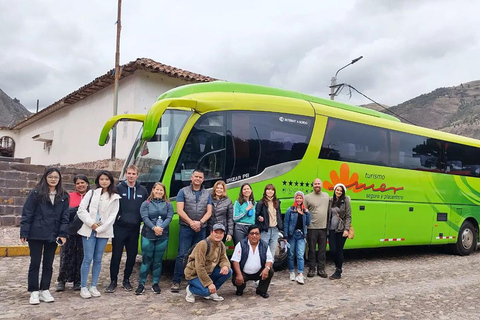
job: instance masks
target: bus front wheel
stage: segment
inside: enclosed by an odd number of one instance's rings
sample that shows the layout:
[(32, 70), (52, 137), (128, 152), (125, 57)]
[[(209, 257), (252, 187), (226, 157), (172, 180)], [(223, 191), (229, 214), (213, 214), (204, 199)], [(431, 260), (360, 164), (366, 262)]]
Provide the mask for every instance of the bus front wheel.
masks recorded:
[(476, 244), (477, 239), (476, 234), (476, 230), (473, 224), (469, 221), (465, 221), (462, 225), (459, 231), (457, 242), (454, 247), (455, 253), (462, 256), (468, 255), (475, 249), (477, 242)]

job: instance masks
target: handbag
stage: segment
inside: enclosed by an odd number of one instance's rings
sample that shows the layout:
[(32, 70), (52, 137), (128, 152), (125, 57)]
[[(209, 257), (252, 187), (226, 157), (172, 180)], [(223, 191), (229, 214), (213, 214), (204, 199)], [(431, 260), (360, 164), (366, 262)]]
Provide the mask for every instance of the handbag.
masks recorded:
[[(69, 235), (76, 235), (83, 225), (84, 224), (82, 220), (78, 217), (78, 213), (76, 213), (74, 217), (72, 222), (69, 223), (68, 230)], [(88, 205), (86, 210), (89, 211), (90, 204), (93, 197), (93, 190), (92, 192), (92, 196), (90, 197)], [(77, 208), (70, 208), (76, 211), (78, 210), (78, 206)]]
[(355, 234), (354, 230), (353, 225), (350, 225), (350, 227), (348, 233), (348, 239), (354, 239), (354, 232)]

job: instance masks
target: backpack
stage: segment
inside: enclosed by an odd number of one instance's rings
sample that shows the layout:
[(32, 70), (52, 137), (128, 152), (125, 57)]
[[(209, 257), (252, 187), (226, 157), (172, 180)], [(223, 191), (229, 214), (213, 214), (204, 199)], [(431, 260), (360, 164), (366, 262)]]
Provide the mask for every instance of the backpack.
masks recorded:
[[(200, 243), (201, 241), (199, 241), (198, 243), (189, 248), (183, 259), (183, 268), (184, 270), (189, 262), (195, 260), (193, 259), (190, 260), (189, 258), (197, 244)], [(210, 248), (210, 240), (207, 238), (203, 240), (202, 241), (205, 241), (207, 245), (206, 256), (209, 254)], [(223, 246), (221, 246), (220, 255), (224, 254), (223, 253)]]

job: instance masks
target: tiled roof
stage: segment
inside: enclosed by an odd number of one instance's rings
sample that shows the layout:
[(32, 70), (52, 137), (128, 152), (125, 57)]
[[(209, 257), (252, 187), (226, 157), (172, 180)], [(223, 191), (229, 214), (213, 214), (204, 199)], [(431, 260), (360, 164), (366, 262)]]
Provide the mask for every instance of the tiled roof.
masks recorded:
[[(38, 120), (67, 106), (75, 103), (109, 86), (114, 84), (114, 76), (115, 70), (113, 69), (103, 75), (97, 78), (49, 106), (34, 114), (28, 118), (16, 124), (12, 129), (20, 129)], [(161, 73), (174, 78), (179, 78), (193, 83), (214, 81), (218, 79), (184, 70), (160, 63), (148, 58), (140, 58), (119, 67), (122, 69), (120, 80), (132, 74), (137, 70), (144, 70), (153, 73)]]

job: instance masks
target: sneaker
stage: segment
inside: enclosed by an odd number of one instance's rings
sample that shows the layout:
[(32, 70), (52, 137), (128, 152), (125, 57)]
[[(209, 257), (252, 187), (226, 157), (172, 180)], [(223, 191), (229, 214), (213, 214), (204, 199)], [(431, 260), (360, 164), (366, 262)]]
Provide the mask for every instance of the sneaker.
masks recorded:
[(336, 280), (341, 279), (341, 273), (337, 271), (336, 271), (328, 278), (331, 280)]
[(135, 292), (135, 295), (141, 295), (145, 292), (145, 288), (144, 285), (140, 284), (139, 284)]
[(39, 291), (33, 291), (30, 296), (29, 303), (32, 305), (36, 305), (40, 303), (39, 296)]
[(85, 299), (87, 299), (91, 298), (91, 294), (87, 287), (81, 287), (80, 294), (81, 297)]
[(318, 270), (317, 273), (317, 275), (323, 278), (327, 278), (328, 276), (326, 272), (324, 271), (326, 270)]
[(307, 277), (314, 277), (315, 275), (315, 270), (314, 268), (310, 268), (307, 274)]
[(123, 288), (127, 291), (131, 291), (133, 290), (133, 286), (130, 283), (129, 279), (125, 279), (127, 280), (123, 280), (122, 285)]
[(51, 295), (49, 291), (50, 290), (41, 290), (39, 294), (39, 300), (44, 302), (51, 303), (49, 302), (54, 302), (54, 298)]
[(180, 290), (180, 283), (173, 283), (171, 287), (171, 292), (178, 293)]
[(296, 276), (294, 271), (292, 271), (288, 274), (290, 274), (290, 279), (291, 281), (295, 281)]
[(194, 303), (195, 301), (195, 297), (191, 292), (189, 288), (189, 284), (186, 288), (186, 295), (185, 299), (187, 302)]
[(296, 278), (294, 279), (298, 282), (296, 283), (303, 284), (304, 284), (304, 278), (303, 274), (298, 274)]
[(74, 292), (75, 291), (79, 291), (81, 288), (81, 284), (79, 283), (75, 283), (73, 287)]
[(253, 281), (253, 286), (256, 288), (258, 288), (259, 282), (259, 280), (255, 280), (257, 281)]
[(111, 281), (111, 282), (107, 288), (105, 289), (105, 293), (111, 293), (115, 292), (115, 290), (117, 286), (117, 281), (115, 280), (116, 281)]
[(101, 295), (101, 294), (98, 290), (96, 286), (92, 286), (89, 288), (89, 292), (90, 292), (92, 297), (100, 297)]
[(57, 292), (65, 291), (65, 282), (63, 281), (59, 281), (57, 286), (56, 291)]
[(224, 301), (224, 298), (223, 297), (218, 295), (217, 293), (213, 293), (208, 296), (204, 297), (207, 300), (220, 301)]
[(156, 294), (160, 294), (161, 292), (161, 290), (158, 284), (159, 283), (154, 283), (152, 287), (152, 291), (156, 293)]

